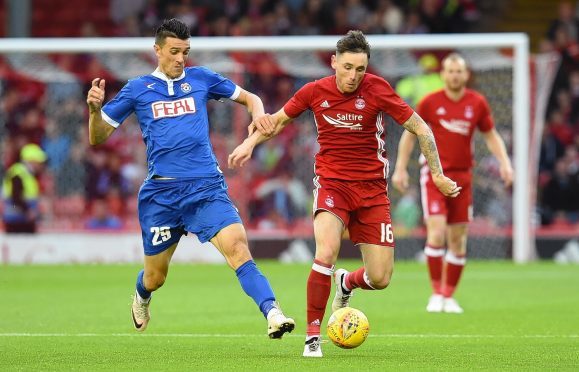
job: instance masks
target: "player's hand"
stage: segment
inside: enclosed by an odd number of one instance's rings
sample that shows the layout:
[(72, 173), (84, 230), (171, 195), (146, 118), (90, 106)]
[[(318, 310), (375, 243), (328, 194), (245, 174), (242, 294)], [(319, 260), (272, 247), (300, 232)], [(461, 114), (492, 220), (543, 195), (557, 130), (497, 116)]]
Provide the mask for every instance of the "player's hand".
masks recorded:
[(87, 103), (91, 112), (93, 112), (101, 109), (104, 100), (105, 94), (105, 80), (100, 78), (96, 78), (92, 80), (92, 85), (87, 95)]
[(251, 158), (252, 153), (255, 146), (248, 138), (243, 143), (236, 147), (233, 151), (228, 157), (228, 169), (234, 169), (238, 167), (243, 167), (247, 161)]
[(402, 193), (404, 193), (407, 191), (409, 184), (409, 175), (406, 169), (402, 169), (396, 168), (392, 176), (392, 181), (395, 188)]
[(267, 137), (272, 137), (275, 133), (276, 126), (273, 120), (272, 115), (268, 114), (254, 119), (250, 126), (251, 128), (252, 124), (258, 132), (259, 131), (263, 135)]
[(514, 176), (513, 174), (514, 174), (512, 167), (510, 164), (500, 165), (500, 175), (506, 187), (510, 187), (512, 184)]
[(433, 180), (436, 186), (442, 194), (448, 197), (454, 197), (458, 196), (462, 188), (457, 185), (455, 181), (441, 174), (442, 175), (432, 176)]

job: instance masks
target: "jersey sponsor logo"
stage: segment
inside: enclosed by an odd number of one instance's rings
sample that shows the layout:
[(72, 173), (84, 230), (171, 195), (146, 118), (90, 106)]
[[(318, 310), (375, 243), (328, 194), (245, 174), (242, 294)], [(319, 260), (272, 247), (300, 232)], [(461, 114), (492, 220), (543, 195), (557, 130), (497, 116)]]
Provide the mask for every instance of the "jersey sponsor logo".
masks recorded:
[(192, 88), (190, 84), (186, 82), (180, 85), (180, 89), (185, 93), (189, 93), (190, 92)]
[(362, 130), (362, 124), (359, 122), (363, 120), (363, 115), (359, 114), (354, 114), (350, 113), (344, 114), (337, 113), (335, 119), (329, 116), (324, 114), (321, 115), (328, 123), (338, 128), (347, 128), (351, 130)]
[(356, 109), (362, 110), (366, 105), (365, 100), (362, 98), (357, 98), (355, 101), (355, 105)]
[(442, 126), (446, 129), (451, 132), (456, 133), (467, 136), (469, 133), (469, 131), (471, 124), (469, 121), (453, 119), (449, 120), (441, 119), (439, 121)]
[(320, 107), (325, 108), (329, 108), (330, 106), (327, 100), (324, 100), (320, 105)]
[(158, 101), (151, 104), (151, 108), (153, 113), (153, 118), (157, 119), (165, 117), (174, 117), (194, 113), (196, 112), (195, 103), (193, 97), (189, 97), (178, 100), (172, 101)]
[(445, 108), (441, 106), (442, 107), (440, 107), (436, 110), (436, 114), (439, 115), (445, 115), (446, 113), (446, 112)]

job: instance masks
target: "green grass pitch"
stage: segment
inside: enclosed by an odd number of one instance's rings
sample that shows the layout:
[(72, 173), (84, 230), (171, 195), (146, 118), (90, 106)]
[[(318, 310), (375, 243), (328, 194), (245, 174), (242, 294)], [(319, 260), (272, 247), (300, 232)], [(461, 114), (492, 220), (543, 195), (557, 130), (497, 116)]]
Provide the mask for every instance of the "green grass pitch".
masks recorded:
[[(540, 263), (518, 266), (508, 262), (469, 262), (457, 296), (465, 310), (462, 315), (430, 314), (424, 310), (430, 292), (425, 266), (412, 262), (397, 262), (391, 286), (382, 292), (356, 291), (351, 305), (364, 311), (370, 321), (370, 336), (362, 346), (353, 350), (342, 350), (329, 343), (323, 344), (324, 358), (311, 360), (301, 357), (305, 332), (305, 285), (310, 265), (302, 264), (285, 265), (271, 261), (258, 261), (258, 265), (269, 278), (285, 312), (297, 320), (296, 331), (282, 340), (269, 340), (266, 335), (266, 323), (253, 302), (242, 292), (233, 272), (224, 265), (172, 265), (166, 285), (155, 293), (151, 307), (152, 320), (145, 334), (137, 334), (132, 328), (129, 309), (130, 299), (139, 265), (0, 266), (0, 370), (91, 370), (300, 371), (471, 370), (579, 370), (579, 267)], [(339, 264), (348, 269), (356, 269), (361, 262), (341, 260)]]

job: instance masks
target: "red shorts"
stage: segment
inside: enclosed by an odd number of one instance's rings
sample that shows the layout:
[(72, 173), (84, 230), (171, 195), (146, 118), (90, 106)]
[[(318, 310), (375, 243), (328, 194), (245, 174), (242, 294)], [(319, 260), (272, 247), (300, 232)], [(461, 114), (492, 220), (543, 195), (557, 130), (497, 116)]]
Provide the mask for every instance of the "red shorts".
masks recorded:
[(334, 179), (323, 179), (317, 176), (314, 180), (314, 202), (313, 209), (314, 215), (320, 211), (328, 211), (341, 219), (345, 227), (349, 230), (350, 240), (356, 245), (365, 243), (370, 244), (394, 247), (394, 240), (390, 212), (390, 201), (387, 194), (387, 184), (385, 180), (354, 181), (346, 181)]
[(434, 215), (443, 215), (447, 217), (447, 224), (467, 223), (472, 220), (473, 211), (472, 206), (472, 173), (469, 171), (451, 171), (445, 172), (445, 176), (449, 177), (459, 185), (462, 189), (456, 198), (446, 197), (438, 190), (433, 181), (428, 167), (422, 167), (420, 179), (421, 189), (421, 198), (424, 218)]

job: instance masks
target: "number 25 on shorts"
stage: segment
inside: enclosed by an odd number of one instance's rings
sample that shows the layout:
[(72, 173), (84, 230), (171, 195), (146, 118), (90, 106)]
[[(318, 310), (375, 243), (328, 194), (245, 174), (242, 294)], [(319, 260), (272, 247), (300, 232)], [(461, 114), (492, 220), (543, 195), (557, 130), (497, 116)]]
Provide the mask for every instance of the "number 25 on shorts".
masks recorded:
[(154, 245), (158, 245), (170, 239), (171, 237), (170, 227), (166, 226), (161, 226), (163, 227), (151, 227), (150, 230), (154, 235), (152, 239), (152, 244)]

